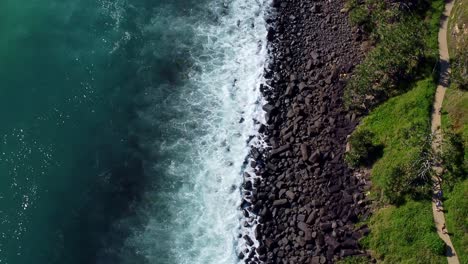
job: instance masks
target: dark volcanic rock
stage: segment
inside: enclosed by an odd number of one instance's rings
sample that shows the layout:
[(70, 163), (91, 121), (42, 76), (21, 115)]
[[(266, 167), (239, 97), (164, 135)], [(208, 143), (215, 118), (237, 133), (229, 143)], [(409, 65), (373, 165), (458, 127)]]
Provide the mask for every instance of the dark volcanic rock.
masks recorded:
[[(359, 215), (365, 215), (368, 209), (362, 195), (364, 187), (345, 164), (344, 157), (347, 136), (353, 131), (358, 119), (355, 114), (347, 111), (343, 103), (344, 87), (353, 67), (359, 63), (363, 56), (346, 14), (342, 12), (344, 1), (315, 0), (273, 0), (276, 16), (268, 18), (270, 24), (267, 37), (271, 63), (265, 73), (269, 89), (262, 85), (261, 91), (268, 103), (263, 106), (266, 116), (267, 124), (261, 126), (260, 130), (269, 146), (265, 149), (250, 152), (255, 161), (250, 164), (259, 178), (243, 185), (250, 197), (242, 205), (248, 207), (246, 215), (256, 215), (261, 228), (255, 229), (255, 236), (261, 246), (244, 253), (245, 263), (334, 263), (336, 259), (352, 255), (362, 254), (356, 241), (369, 232), (367, 226), (355, 231), (353, 223)], [(254, 242), (246, 235), (245, 240), (248, 246)]]
[(247, 235), (244, 236), (244, 240), (245, 240), (247, 245), (252, 246), (254, 244), (251, 238)]
[(281, 199), (279, 200), (275, 200), (272, 205), (275, 206), (282, 206), (287, 204), (288, 202), (288, 200), (286, 199)]

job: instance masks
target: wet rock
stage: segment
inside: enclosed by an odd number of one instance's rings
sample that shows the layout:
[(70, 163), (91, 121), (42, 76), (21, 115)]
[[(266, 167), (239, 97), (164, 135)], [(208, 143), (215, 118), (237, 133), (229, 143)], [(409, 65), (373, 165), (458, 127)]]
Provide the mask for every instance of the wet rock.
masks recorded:
[(267, 114), (271, 114), (271, 113), (275, 108), (273, 105), (269, 104), (265, 104), (262, 108)]
[(274, 36), (276, 32), (274, 29), (275, 28), (270, 27), (268, 30), (267, 36), (267, 40), (270, 41), (272, 41), (274, 38)]
[(251, 238), (247, 235), (243, 235), (245, 236), (243, 237), (247, 245), (250, 246), (254, 245), (254, 243)]
[(290, 144), (286, 144), (284, 145), (283, 145), (277, 148), (272, 150), (270, 153), (272, 156), (278, 154), (279, 154), (289, 149), (290, 148)]

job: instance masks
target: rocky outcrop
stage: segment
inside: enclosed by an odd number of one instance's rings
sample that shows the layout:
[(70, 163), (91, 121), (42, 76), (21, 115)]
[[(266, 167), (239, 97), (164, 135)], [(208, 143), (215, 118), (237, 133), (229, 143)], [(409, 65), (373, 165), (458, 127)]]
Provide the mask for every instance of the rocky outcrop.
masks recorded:
[(274, 0), (273, 4), (277, 14), (269, 20), (271, 27), (268, 33), (269, 46), (272, 59), (270, 67), (265, 73), (268, 80), (261, 90), (268, 103), (263, 106), (267, 124), (261, 127), (260, 131), (266, 139), (269, 147), (253, 149), (250, 156), (255, 161), (250, 164), (256, 175), (245, 174), (243, 210), (251, 225), (257, 224), (254, 235), (259, 244), (255, 247), (251, 237), (245, 239), (247, 244), (252, 246), (241, 254), (246, 263), (331, 263), (336, 259), (352, 255), (362, 254), (357, 242), (369, 230), (365, 227), (355, 231), (354, 224), (360, 215), (367, 215), (367, 203), (363, 194), (364, 184), (358, 180), (344, 162), (346, 139), (357, 124), (356, 116), (346, 111), (343, 100), (344, 86), (349, 75), (362, 58), (359, 41), (361, 37), (360, 32), (351, 28), (348, 23), (347, 16), (343, 11), (343, 1)]

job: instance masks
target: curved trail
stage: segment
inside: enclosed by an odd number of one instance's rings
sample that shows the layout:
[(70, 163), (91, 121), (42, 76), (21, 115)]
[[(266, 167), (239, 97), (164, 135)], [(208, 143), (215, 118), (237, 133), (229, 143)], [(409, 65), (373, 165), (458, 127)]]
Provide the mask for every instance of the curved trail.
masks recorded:
[[(441, 20), (441, 27), (438, 35), (440, 59), (440, 75), (433, 106), (433, 112), (431, 122), (431, 131), (434, 136), (433, 146), (432, 146), (435, 152), (439, 152), (440, 150), (442, 140), (441, 127), (441, 110), (445, 92), (449, 84), (449, 75), (450, 71), (449, 58), (447, 43), (447, 33), (448, 19), (454, 2), (450, 0), (446, 2), (444, 13)], [(434, 197), (432, 203), (432, 208), (438, 235), (444, 241), (447, 246), (447, 259), (449, 264), (460, 264), (458, 257), (448, 234), (448, 230), (444, 228), (445, 224), (445, 219), (443, 210), (438, 211), (437, 204), (437, 194), (441, 189), (441, 180), (442, 168), (440, 164), (433, 165), (435, 170), (434, 183)]]

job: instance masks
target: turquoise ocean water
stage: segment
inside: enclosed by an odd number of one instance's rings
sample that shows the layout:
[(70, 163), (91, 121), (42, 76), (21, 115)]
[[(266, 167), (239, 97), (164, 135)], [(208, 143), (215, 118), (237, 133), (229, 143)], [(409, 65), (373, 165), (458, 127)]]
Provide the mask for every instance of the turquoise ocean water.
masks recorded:
[(0, 264), (101, 263), (237, 263), (237, 252), (242, 246), (236, 238), (239, 233), (251, 231), (241, 229), (240, 198), (239, 188), (250, 142), (249, 137), (255, 134), (257, 123), (253, 119), (261, 121), (259, 88), (266, 59), (265, 26), (264, 19), (269, 2), (262, 0), (1, 0), (0, 8)]

